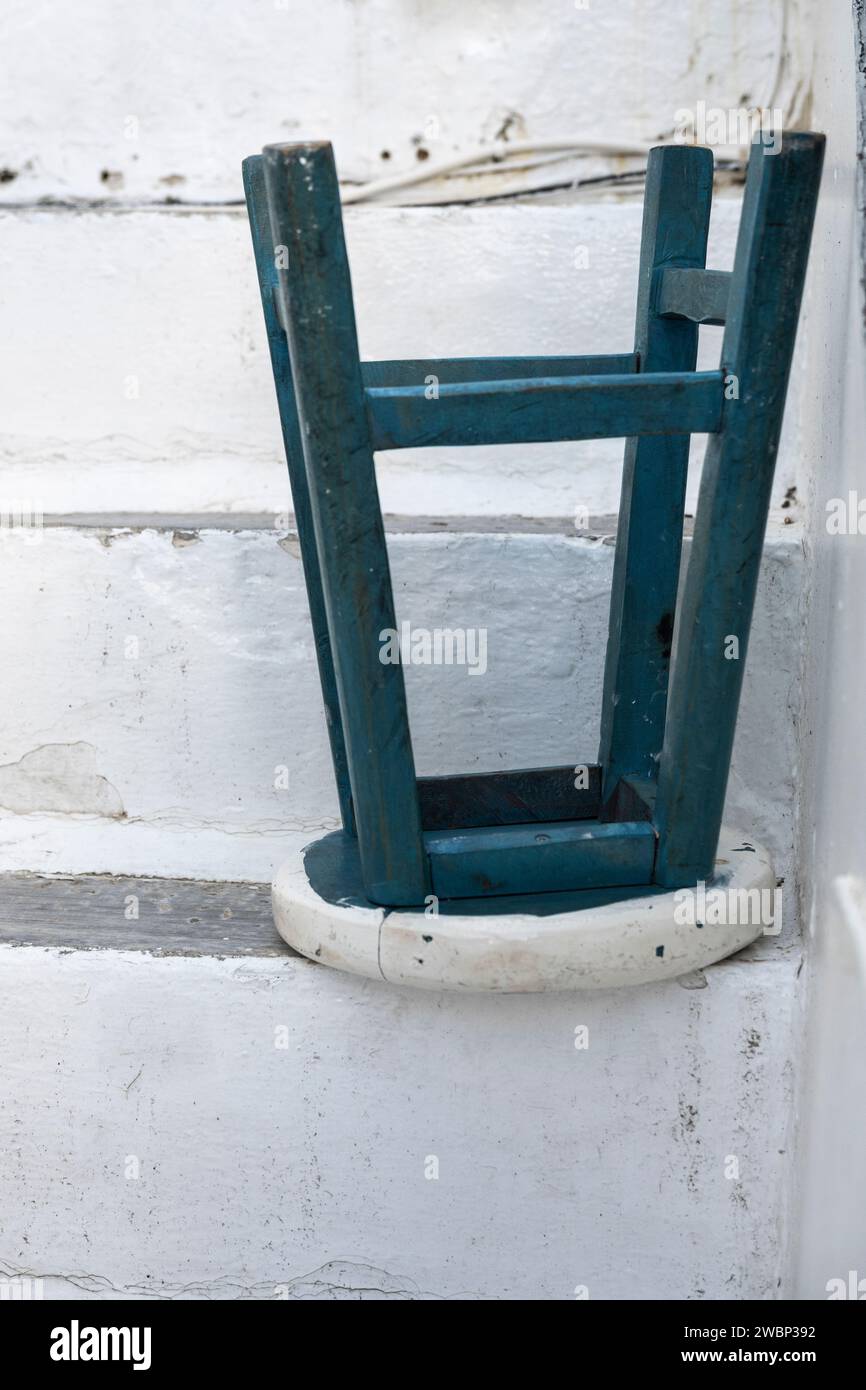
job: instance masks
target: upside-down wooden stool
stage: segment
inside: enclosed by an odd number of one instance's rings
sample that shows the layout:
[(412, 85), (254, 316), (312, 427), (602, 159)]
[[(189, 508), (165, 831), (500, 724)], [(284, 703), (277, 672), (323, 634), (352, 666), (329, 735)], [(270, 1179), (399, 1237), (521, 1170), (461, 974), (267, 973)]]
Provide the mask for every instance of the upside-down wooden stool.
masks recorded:
[[(437, 988), (532, 990), (634, 983), (676, 975), (724, 957), (768, 928), (761, 910), (727, 912), (724, 923), (683, 911), (683, 890), (723, 892), (732, 904), (757, 904), (774, 886), (772, 864), (761, 847), (721, 827), (743, 670), (823, 156), (824, 136), (793, 132), (776, 152), (758, 143), (752, 148), (733, 272), (705, 269), (714, 162), (708, 148), (656, 147), (648, 159), (634, 351), (617, 356), (360, 361), (334, 156), (327, 143), (273, 146), (244, 162), (245, 187), (343, 823), (282, 868), (273, 887), (276, 924), (288, 943), (315, 960), (379, 978)], [(613, 581), (598, 763), (576, 778), (575, 764), (491, 774), (417, 778), (401, 666), (380, 661), (380, 633), (397, 628), (373, 454), (386, 449), (602, 438), (627, 438)], [(694, 432), (709, 434), (684, 593), (677, 605), (689, 439)], [(700, 323), (726, 325), (719, 369), (695, 370)], [(440, 383), (436, 400), (424, 386), (429, 375)]]

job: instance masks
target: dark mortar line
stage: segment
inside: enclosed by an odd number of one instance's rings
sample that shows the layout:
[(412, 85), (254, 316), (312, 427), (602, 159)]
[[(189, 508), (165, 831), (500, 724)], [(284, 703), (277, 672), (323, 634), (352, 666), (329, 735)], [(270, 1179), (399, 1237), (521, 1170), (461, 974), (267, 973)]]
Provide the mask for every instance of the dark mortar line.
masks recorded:
[[(119, 532), (150, 530), (162, 532), (185, 531), (269, 531), (278, 537), (295, 534), (294, 516), (290, 513), (280, 514), (280, 527), (274, 524), (276, 513), (196, 513), (180, 514), (114, 513), (107, 515), (96, 513), (70, 513), (48, 514), (42, 518), (45, 528)], [(384, 518), (386, 532), (394, 534), (527, 534), (561, 535), (584, 539), (599, 535), (614, 535), (618, 518), (614, 514), (588, 518), (588, 526), (576, 530), (571, 517), (535, 517), (518, 515), (434, 517), (387, 514)]]
[[(280, 938), (273, 923), (269, 885), (260, 883), (219, 883), (203, 880), (87, 874), (46, 876), (32, 873), (0, 874), (0, 945), (58, 948), (65, 951), (106, 950), (147, 953), (160, 956), (204, 956), (222, 958), (276, 957), (299, 958)], [(134, 902), (138, 917), (127, 918)]]

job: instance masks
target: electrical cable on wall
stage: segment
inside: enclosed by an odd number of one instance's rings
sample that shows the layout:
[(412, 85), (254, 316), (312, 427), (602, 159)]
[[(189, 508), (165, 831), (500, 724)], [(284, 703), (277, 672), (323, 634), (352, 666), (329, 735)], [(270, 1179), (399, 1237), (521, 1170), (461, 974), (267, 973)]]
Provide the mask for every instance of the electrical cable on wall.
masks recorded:
[[(441, 160), (425, 162), (424, 166), (356, 185), (343, 186), (340, 199), (344, 205), (391, 200), (388, 196), (459, 174), (490, 174), (499, 169), (502, 173), (533, 170), (569, 157), (598, 156), (609, 159), (646, 157), (653, 145), (693, 142), (687, 132), (670, 132), (648, 141), (615, 138), (607, 139), (581, 134), (522, 141), (499, 140)], [(762, 106), (754, 105), (748, 109), (786, 113), (786, 128), (796, 129), (802, 117), (803, 93), (799, 84), (782, 94), (790, 50), (787, 0), (779, 0), (779, 34), (773, 58), (769, 100)], [(577, 191), (582, 187), (637, 182), (644, 178), (644, 167), (583, 178), (572, 176), (561, 179), (544, 189), (529, 186), (519, 191), (526, 194), (564, 187)], [(713, 144), (719, 168), (727, 170), (745, 169), (748, 153), (746, 144)], [(482, 201), (502, 196), (514, 196), (514, 189), (506, 193), (452, 190), (446, 201), (455, 203)]]

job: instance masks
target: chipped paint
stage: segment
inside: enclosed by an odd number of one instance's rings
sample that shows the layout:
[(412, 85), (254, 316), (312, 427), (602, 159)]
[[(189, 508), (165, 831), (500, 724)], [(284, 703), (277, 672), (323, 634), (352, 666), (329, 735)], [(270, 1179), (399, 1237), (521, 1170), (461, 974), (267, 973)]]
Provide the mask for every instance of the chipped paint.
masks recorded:
[(35, 812), (48, 812), (92, 815), (120, 818), (125, 815), (121, 798), (115, 787), (97, 769), (97, 750), (92, 744), (82, 741), (70, 743), (48, 743), (32, 750), (13, 762), (0, 765), (0, 810), (26, 815)]

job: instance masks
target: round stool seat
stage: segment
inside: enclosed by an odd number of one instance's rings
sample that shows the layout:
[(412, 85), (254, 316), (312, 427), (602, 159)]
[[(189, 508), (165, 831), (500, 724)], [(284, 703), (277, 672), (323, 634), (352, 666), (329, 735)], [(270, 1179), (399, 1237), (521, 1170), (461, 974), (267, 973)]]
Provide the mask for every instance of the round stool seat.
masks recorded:
[(762, 934), (777, 934), (781, 925), (776, 909), (775, 878), (769, 854), (756, 842), (723, 827), (712, 881), (690, 889), (626, 888), (444, 901), (421, 908), (393, 909), (376, 906), (365, 899), (356, 841), (341, 831), (324, 834), (280, 866), (271, 894), (277, 930), (289, 945), (312, 961), (354, 974), (420, 988), (469, 991), (528, 992), (606, 988), (665, 980), (705, 967), (741, 949)]

